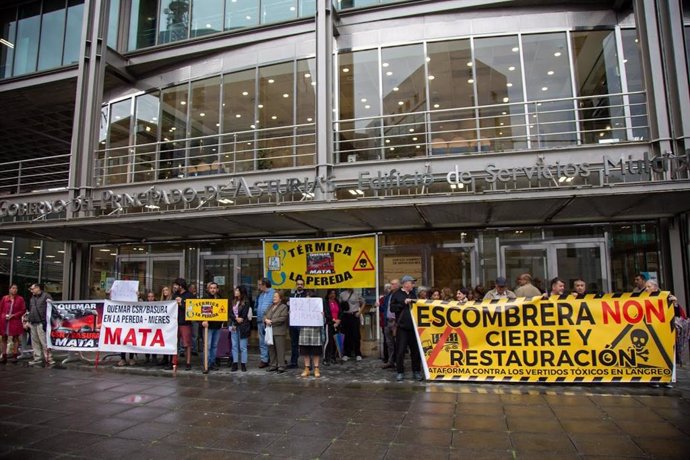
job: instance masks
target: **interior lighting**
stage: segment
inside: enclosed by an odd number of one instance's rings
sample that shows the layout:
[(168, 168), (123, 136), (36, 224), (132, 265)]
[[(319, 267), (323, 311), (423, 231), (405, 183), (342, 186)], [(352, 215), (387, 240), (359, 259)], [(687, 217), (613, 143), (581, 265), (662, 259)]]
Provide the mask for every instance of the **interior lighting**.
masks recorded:
[(295, 11), (295, 7), (293, 6), (291, 6), (290, 9), (290, 11)]
[(410, 132), (414, 132), (414, 128), (409, 128), (408, 132), (409, 131)]
[(358, 195), (357, 191), (353, 189), (349, 189), (348, 191), (351, 195), (356, 196)]
[(389, 149), (390, 151), (394, 151), (395, 149), (395, 147), (390, 147)]
[(519, 51), (519, 47), (513, 47), (512, 50), (512, 52), (517, 52)]
[(362, 103), (366, 103), (367, 101), (367, 99), (366, 98), (362, 98), (361, 101)]
[(243, 91), (242, 94), (244, 96), (248, 96), (249, 92), (248, 94), (248, 91)]
[(554, 53), (554, 54), (555, 57), (559, 57), (563, 54), (559, 51), (558, 51)]
[(268, 83), (271, 84), (272, 84), (276, 81), (273, 79), (268, 79)]
[(412, 139), (413, 141), (417, 141), (419, 139), (417, 137), (413, 137)]
[(417, 146), (414, 148), (419, 149), (422, 147), (420, 145), (415, 145)]
[(212, 28), (212, 25), (208, 23), (206, 24), (206, 28)]
[(391, 71), (387, 71), (386, 74), (388, 76), (392, 76), (393, 74), (393, 72)]
[(426, 57), (426, 62), (430, 62), (431, 58), (430, 57)]
[(182, 100), (184, 101), (180, 101), (181, 106), (182, 105), (186, 105), (186, 101)]
[(0, 38), (0, 44), (7, 46), (7, 47), (12, 49), (14, 48), (14, 44), (4, 39)]
[(469, 67), (472, 67), (473, 65), (474, 64), (470, 61), (469, 63), (468, 61), (466, 65)]
[(503, 100), (504, 103), (508, 103), (509, 102), (509, 98), (508, 97), (504, 97)]
[(371, 107), (371, 106), (367, 104), (368, 105), (363, 106), (366, 108), (364, 109), (370, 109)]
[(202, 111), (199, 115), (201, 116), (199, 117), (205, 117), (205, 113), (203, 112)]
[(147, 209), (155, 210), (160, 209), (160, 207), (156, 205), (152, 204), (148, 204), (144, 206)]
[(393, 88), (393, 91), (397, 91), (395, 92), (399, 91), (399, 89), (397, 86)]
[(440, 106), (441, 105), (437, 103), (432, 106), (435, 108), (439, 108)]
[(554, 75), (555, 72), (553, 70), (549, 70), (548, 72), (547, 70), (547, 75), (551, 76)]
[(258, 104), (258, 108), (261, 109), (265, 106), (262, 104)]
[(507, 113), (508, 112), (504, 111), (503, 110), (502, 115), (507, 115)]
[(433, 75), (429, 75), (428, 79), (430, 80), (434, 80), (435, 78), (435, 76)]
[(251, 16), (247, 15), (246, 18), (246, 20), (251, 20)]
[(236, 114), (235, 117), (237, 118), (241, 118), (241, 114)]
[(66, 252), (63, 250), (58, 250), (57, 252), (60, 254), (64, 254)]
[(507, 69), (510, 71), (514, 71), (515, 70), (515, 66), (511, 66)]
[(561, 176), (560, 178), (559, 176), (558, 182), (561, 183), (565, 182), (566, 178), (566, 176)]
[(311, 74), (309, 73), (305, 73), (304, 77), (306, 78), (310, 78), (311, 76)]
[(149, 132), (151, 131), (151, 127), (150, 126), (146, 126), (145, 129), (148, 133)]
[(288, 98), (289, 96), (289, 94), (288, 93), (284, 93), (282, 96), (284, 97), (282, 98)]
[(342, 70), (343, 73), (347, 73), (351, 70), (347, 67), (344, 67)]
[(275, 116), (274, 114), (271, 118), (272, 120), (276, 120), (277, 118), (276, 114)]
[(307, 117), (307, 122), (312, 122), (313, 120), (313, 118), (309, 117), (308, 119)]
[(313, 86), (316, 86), (317, 83), (314, 81), (310, 84)]
[(544, 91), (548, 91), (548, 87), (542, 87), (541, 90)]
[(387, 68), (385, 67), (389, 67), (389, 63), (385, 62), (383, 64), (382, 62), (382, 67)]
[(2, 240), (3, 243), (7, 243), (12, 244), (13, 242), (13, 240)]
[(222, 204), (233, 204), (234, 202), (235, 201), (225, 198), (220, 198), (222, 199), (218, 199), (217, 201)]
[(220, 123), (216, 123), (216, 127), (220, 127)]
[(469, 84), (473, 84), (474, 83), (474, 79), (471, 78), (467, 80), (468, 85)]
[(98, 250), (101, 252), (110, 252), (110, 249), (106, 249), (102, 248)]
[(507, 83), (506, 85), (507, 87), (511, 87), (514, 85), (511, 83)]

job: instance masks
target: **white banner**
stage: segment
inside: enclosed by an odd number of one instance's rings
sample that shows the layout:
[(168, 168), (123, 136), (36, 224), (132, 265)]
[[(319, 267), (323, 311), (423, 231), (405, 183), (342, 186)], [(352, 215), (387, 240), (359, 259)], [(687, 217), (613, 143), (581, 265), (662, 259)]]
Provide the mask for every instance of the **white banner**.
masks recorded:
[(177, 318), (178, 312), (177, 303), (173, 301), (150, 302), (124, 302), (106, 301), (104, 307), (103, 318), (99, 343), (99, 350), (109, 352), (151, 353), (158, 354), (177, 354)]
[(290, 312), (289, 321), (290, 326), (308, 326), (323, 327), (324, 323), (323, 308), (323, 300), (317, 297), (315, 298), (290, 298), (289, 301)]

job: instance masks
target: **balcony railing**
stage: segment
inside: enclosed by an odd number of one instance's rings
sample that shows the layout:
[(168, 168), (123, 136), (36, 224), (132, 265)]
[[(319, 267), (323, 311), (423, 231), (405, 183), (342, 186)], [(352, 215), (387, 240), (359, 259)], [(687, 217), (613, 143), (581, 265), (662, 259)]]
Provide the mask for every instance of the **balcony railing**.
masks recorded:
[(10, 162), (0, 163), (0, 195), (27, 193), (38, 191), (53, 191), (66, 188), (68, 184), (70, 161), (70, 154), (27, 159)]
[(394, 159), (427, 156), (527, 150), (537, 150), (597, 144), (642, 141), (649, 138), (645, 95), (643, 91), (571, 98), (547, 99), (522, 103), (510, 103), (395, 114), (383, 116), (341, 120), (334, 123), (336, 143), (336, 161), (343, 162)]

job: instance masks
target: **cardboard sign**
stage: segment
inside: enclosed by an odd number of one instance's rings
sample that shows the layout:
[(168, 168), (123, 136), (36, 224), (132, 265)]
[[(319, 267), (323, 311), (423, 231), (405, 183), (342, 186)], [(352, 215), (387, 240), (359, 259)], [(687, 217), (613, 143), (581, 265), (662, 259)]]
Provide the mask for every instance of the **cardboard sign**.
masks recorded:
[(303, 326), (324, 327), (323, 302), (322, 298), (290, 298), (289, 301), (290, 310), (289, 315), (289, 322), (290, 326)]
[(228, 299), (186, 299), (185, 319), (191, 321), (228, 321)]

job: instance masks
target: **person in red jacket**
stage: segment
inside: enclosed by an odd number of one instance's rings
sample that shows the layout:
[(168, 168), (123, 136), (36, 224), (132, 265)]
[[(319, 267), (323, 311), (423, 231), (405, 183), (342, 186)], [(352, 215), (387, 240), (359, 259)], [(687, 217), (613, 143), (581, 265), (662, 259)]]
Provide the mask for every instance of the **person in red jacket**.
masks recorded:
[(17, 284), (12, 284), (9, 290), (9, 294), (4, 296), (0, 302), (0, 334), (1, 338), (0, 343), (2, 353), (0, 359), (0, 363), (6, 363), (9, 355), (11, 362), (16, 363), (17, 361), (20, 338), (24, 331), (22, 320), (23, 315), (26, 313), (26, 305), (23, 297), (17, 295), (18, 289)]

